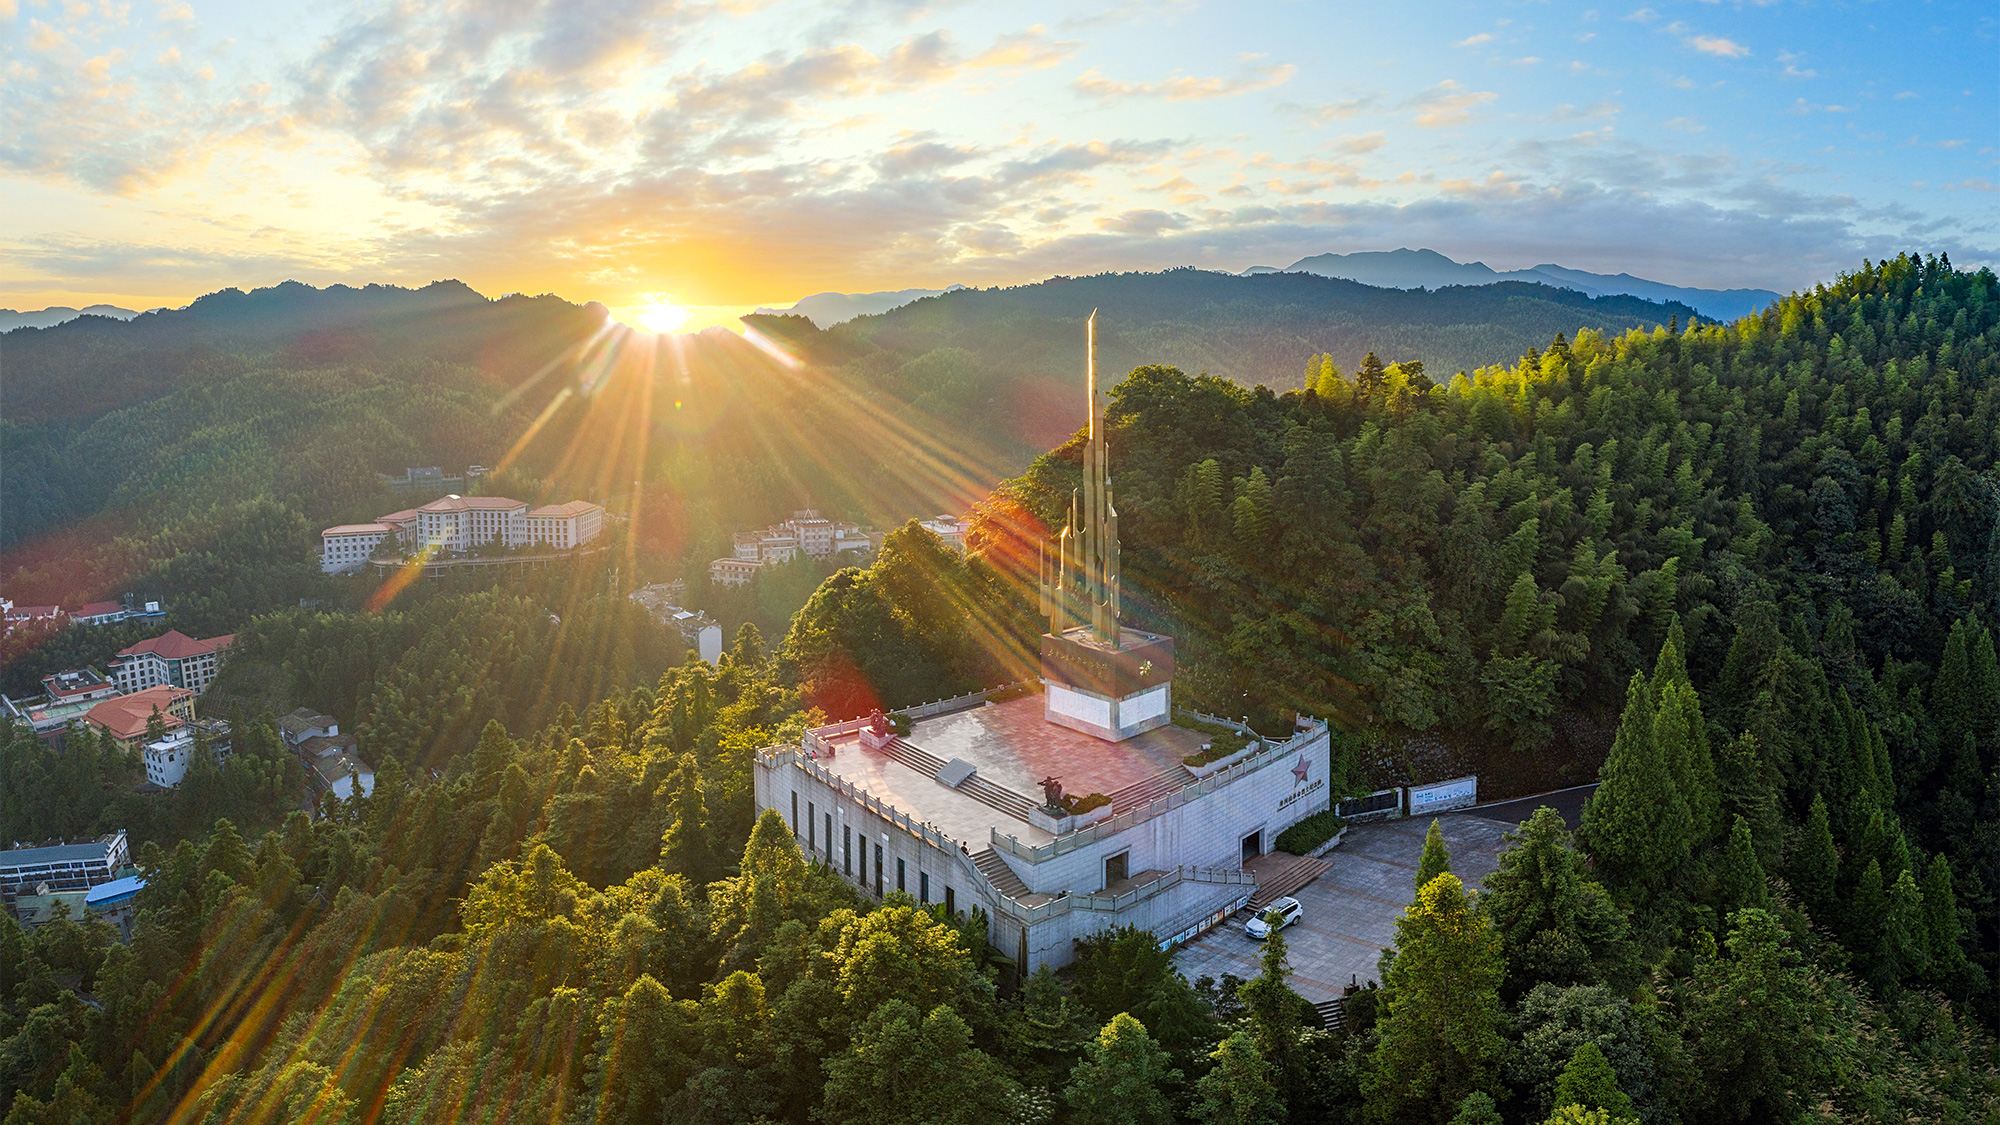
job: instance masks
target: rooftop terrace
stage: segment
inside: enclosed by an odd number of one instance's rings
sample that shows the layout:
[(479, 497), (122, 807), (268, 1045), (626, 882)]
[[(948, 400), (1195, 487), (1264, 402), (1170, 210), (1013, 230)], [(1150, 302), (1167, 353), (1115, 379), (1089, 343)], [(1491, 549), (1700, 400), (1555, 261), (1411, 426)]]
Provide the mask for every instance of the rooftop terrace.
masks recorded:
[[(1042, 803), (1041, 778), (1055, 776), (1069, 795), (1103, 794), (1111, 798), (1112, 809), (1118, 813), (1168, 794), (1195, 781), (1181, 760), (1199, 751), (1208, 736), (1182, 727), (1168, 725), (1116, 744), (1045, 721), (1043, 696), (1038, 693), (999, 702), (976, 702), (964, 708), (916, 720), (910, 732), (882, 753), (863, 748), (858, 723), (839, 724), (816, 731), (811, 743), (834, 751), (816, 764), (842, 780), (975, 849), (986, 845), (995, 829), (1033, 847), (1054, 840), (1052, 833), (1030, 822), (1029, 810)], [(944, 781), (964, 773), (968, 765), (972, 772), (953, 787)]]

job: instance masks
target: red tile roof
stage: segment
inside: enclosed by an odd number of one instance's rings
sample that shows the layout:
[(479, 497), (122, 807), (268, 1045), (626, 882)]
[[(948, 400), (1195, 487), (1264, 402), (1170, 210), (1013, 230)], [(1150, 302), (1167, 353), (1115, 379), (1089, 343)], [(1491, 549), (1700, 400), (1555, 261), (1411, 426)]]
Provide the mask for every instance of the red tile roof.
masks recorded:
[(380, 516), (377, 522), (391, 525), (411, 523), (417, 520), (419, 514), (417, 509), (406, 509)]
[(100, 616), (123, 612), (125, 608), (122, 603), (114, 601), (99, 601), (85, 604), (70, 612), (72, 617), (85, 617)]
[(160, 636), (141, 641), (120, 650), (118, 656), (130, 656), (150, 653), (164, 660), (179, 660), (215, 652), (232, 644), (234, 638), (233, 633), (206, 639), (193, 638), (177, 630), (170, 630)]
[(181, 725), (181, 720), (171, 713), (172, 706), (181, 699), (191, 698), (194, 693), (186, 689), (163, 684), (141, 691), (105, 700), (92, 707), (84, 716), (85, 721), (101, 728), (120, 741), (127, 741), (144, 735), (155, 708), (160, 712), (165, 727), (170, 730)]

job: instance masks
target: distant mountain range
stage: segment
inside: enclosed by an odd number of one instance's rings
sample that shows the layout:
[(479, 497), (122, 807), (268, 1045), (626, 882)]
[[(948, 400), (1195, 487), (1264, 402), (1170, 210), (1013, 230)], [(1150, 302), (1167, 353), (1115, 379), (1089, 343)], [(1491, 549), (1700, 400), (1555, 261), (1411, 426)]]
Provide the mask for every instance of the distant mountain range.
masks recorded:
[(1374, 286), (1405, 289), (1492, 284), (1505, 281), (1521, 281), (1577, 290), (1591, 296), (1625, 295), (1658, 301), (1678, 301), (1715, 320), (1733, 320), (1764, 308), (1778, 299), (1779, 293), (1758, 289), (1719, 290), (1677, 286), (1636, 277), (1626, 273), (1604, 275), (1547, 263), (1522, 270), (1496, 271), (1482, 262), (1461, 263), (1433, 250), (1403, 248), (1392, 251), (1367, 251), (1344, 254), (1328, 253), (1305, 257), (1282, 269), (1256, 265), (1242, 272), (1246, 275), (1285, 272), (1343, 278)]
[(67, 322), (81, 316), (102, 316), (120, 320), (129, 320), (138, 315), (136, 311), (106, 304), (96, 304), (80, 309), (63, 306), (54, 306), (38, 310), (22, 311), (0, 308), (0, 333), (23, 327), (46, 328)]
[(1613, 333), (1699, 318), (1693, 306), (1620, 295), (1597, 297), (1543, 283), (1499, 282), (1426, 291), (1372, 286), (1300, 271), (1247, 276), (1184, 268), (1162, 272), (1106, 274), (994, 289), (961, 289), (822, 329), (804, 315), (748, 315), (746, 325), (784, 342), (818, 365), (841, 369), (857, 391), (878, 398), (884, 410), (922, 412), (955, 441), (988, 444), (1005, 460), (1059, 443), (1075, 429), (1083, 344), (1082, 317), (1100, 308), (1099, 365), (1115, 379), (1141, 364), (1167, 364), (1281, 390), (1298, 388), (1307, 358), (1329, 352), (1342, 370), (1351, 373), (1371, 349), (1384, 362), (1420, 359), (1440, 383), (1457, 371), (1516, 360), (1524, 351), (1585, 326)]
[(857, 317), (883, 313), (915, 301), (964, 288), (957, 284), (942, 290), (923, 288), (863, 293), (824, 292), (805, 297), (786, 309), (760, 307), (754, 315), (794, 315), (807, 317), (819, 328), (829, 328)]

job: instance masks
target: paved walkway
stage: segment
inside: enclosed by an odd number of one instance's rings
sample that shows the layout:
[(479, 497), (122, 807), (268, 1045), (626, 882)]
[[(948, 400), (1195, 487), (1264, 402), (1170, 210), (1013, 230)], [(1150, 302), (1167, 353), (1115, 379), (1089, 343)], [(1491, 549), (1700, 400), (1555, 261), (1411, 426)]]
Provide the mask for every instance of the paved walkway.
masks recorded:
[[(1380, 953), (1393, 944), (1397, 919), (1413, 899), (1415, 870), (1431, 817), (1420, 817), (1353, 825), (1339, 846), (1326, 857), (1332, 865), (1324, 875), (1295, 894), (1304, 908), (1303, 920), (1286, 930), (1293, 988), (1313, 1003), (1339, 996), (1347, 985), (1376, 979)], [(1505, 836), (1543, 803), (1557, 807), (1571, 823), (1590, 789), (1577, 789), (1438, 816), (1451, 858), (1452, 871), (1476, 886), (1494, 870), (1507, 844)], [(1247, 979), (1259, 973), (1261, 945), (1244, 935), (1241, 918), (1234, 918), (1178, 951), (1175, 966), (1191, 980), (1207, 975), (1219, 979), (1226, 973)]]

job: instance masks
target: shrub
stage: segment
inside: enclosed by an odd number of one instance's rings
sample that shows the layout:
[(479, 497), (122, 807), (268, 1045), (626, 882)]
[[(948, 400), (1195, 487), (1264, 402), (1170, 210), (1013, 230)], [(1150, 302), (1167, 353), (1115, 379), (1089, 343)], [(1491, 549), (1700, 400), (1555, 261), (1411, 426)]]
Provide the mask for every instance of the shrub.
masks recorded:
[(1279, 850), (1298, 855), (1304, 855), (1331, 839), (1343, 826), (1342, 819), (1330, 808), (1309, 816), (1280, 832), (1275, 841), (1275, 847)]

